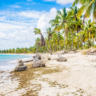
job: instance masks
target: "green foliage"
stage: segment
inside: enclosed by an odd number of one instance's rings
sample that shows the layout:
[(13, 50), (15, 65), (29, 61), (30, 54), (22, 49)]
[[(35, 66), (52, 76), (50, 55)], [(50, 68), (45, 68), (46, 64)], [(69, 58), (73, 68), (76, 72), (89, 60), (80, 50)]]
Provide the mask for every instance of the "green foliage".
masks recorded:
[(82, 4), (82, 6), (78, 12), (78, 16), (81, 16), (84, 12), (84, 16), (87, 18), (88, 18), (92, 15), (91, 14), (93, 15), (93, 20), (96, 20), (96, 0), (75, 0), (73, 4), (73, 6), (77, 5), (78, 4)]

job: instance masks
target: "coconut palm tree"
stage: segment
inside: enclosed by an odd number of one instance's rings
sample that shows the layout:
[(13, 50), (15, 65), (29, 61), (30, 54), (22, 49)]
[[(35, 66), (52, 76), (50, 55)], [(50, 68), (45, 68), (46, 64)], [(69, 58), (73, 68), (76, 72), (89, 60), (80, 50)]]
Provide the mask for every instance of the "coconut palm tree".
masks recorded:
[(39, 45), (44, 46), (45, 46), (45, 42), (43, 34), (42, 34), (40, 29), (36, 28), (35, 27), (34, 33), (37, 34), (41, 35), (41, 44)]
[(61, 12), (60, 10), (58, 11), (57, 12), (57, 16), (59, 16), (59, 20), (62, 31), (63, 29), (64, 35), (64, 51), (65, 49), (65, 31), (67, 33), (66, 27), (67, 23), (67, 15), (66, 8), (64, 8), (64, 10), (63, 8)]
[[(81, 30), (83, 25), (82, 19), (81, 21), (82, 15), (80, 18), (77, 16), (78, 10), (77, 6), (73, 7), (70, 7), (71, 10), (67, 13), (68, 15), (67, 14), (68, 18), (70, 18), (71, 19), (69, 23), (71, 22), (71, 26), (72, 26), (74, 27), (73, 28), (77, 35)], [(78, 35), (77, 36), (77, 50), (79, 48)], [(72, 28), (72, 27), (71, 27), (71, 28)]]
[(37, 38), (35, 42), (36, 48), (36, 52), (38, 52), (41, 45), (41, 39), (39, 38)]
[(48, 38), (50, 49), (51, 53), (52, 52), (51, 39), (54, 32), (50, 29), (52, 28), (50, 27), (45, 30), (47, 30)]
[(60, 32), (60, 28), (61, 29), (59, 25), (60, 21), (59, 22), (60, 17), (58, 15), (55, 17), (56, 18), (52, 20), (48, 23), (50, 23), (53, 28), (54, 26), (53, 32), (54, 30), (57, 34), (58, 32), (58, 42), (59, 50), (61, 50), (59, 37)]
[(44, 37), (40, 29), (36, 28), (35, 27), (34, 33), (37, 34), (41, 35), (41, 46), (46, 46), (46, 47), (48, 51), (49, 52), (51, 53), (49, 54), (52, 54), (52, 52), (50, 52), (50, 50), (49, 50), (44, 38)]
[[(95, 35), (96, 31), (96, 27), (94, 22), (91, 22), (91, 20), (88, 20), (86, 23), (85, 27), (84, 28), (84, 29), (77, 35), (82, 34), (83, 37), (82, 40), (84, 43), (86, 42), (86, 44), (88, 44), (87, 48), (88, 47), (89, 48), (94, 45)], [(92, 41), (93, 39), (93, 43), (92, 45)], [(84, 44), (84, 45), (85, 45), (85, 44)]]
[[(73, 6), (77, 5), (77, 4), (82, 4), (82, 7), (80, 9), (79, 8), (78, 15), (80, 17), (84, 13), (84, 16), (85, 18), (89, 18), (91, 16), (91, 14), (93, 14), (93, 20), (96, 21), (96, 0), (76, 0), (74, 1)], [(85, 12), (85, 13), (84, 12)]]

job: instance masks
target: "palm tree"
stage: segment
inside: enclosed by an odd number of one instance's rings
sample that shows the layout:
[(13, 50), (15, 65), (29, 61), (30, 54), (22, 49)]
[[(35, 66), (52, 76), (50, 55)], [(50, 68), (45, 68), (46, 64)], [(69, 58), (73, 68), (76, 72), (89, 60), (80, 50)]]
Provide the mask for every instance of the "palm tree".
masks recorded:
[(64, 51), (65, 49), (65, 33), (67, 33), (66, 24), (67, 26), (67, 15), (66, 8), (65, 8), (61, 10), (63, 11), (61, 12), (62, 11), (57, 11), (57, 16), (59, 16), (59, 19), (61, 30), (63, 29), (64, 35)]
[[(92, 44), (92, 38), (94, 43), (95, 38), (96, 28), (96, 27), (94, 22), (91, 22), (91, 20), (88, 20), (86, 23), (86, 25), (82, 31), (79, 33), (82, 34), (83, 37), (82, 40), (84, 43), (86, 42), (87, 42), (89, 43), (85, 43), (88, 44), (88, 48), (92, 46), (93, 45), (95, 44)], [(85, 44), (84, 44), (84, 45), (85, 45)]]
[(59, 22), (60, 17), (58, 15), (55, 17), (56, 18), (52, 20), (48, 23), (50, 23), (52, 27), (54, 27), (53, 31), (57, 31), (55, 32), (58, 33), (58, 42), (59, 50), (61, 50), (59, 37), (60, 32), (60, 28), (61, 29), (59, 25), (60, 21)]
[[(36, 47), (36, 52), (38, 52), (41, 46), (41, 39), (39, 38), (37, 38), (35, 42), (37, 43), (35, 43)], [(38, 50), (38, 48), (39, 48), (39, 49)]]
[(47, 30), (46, 28), (47, 31), (49, 44), (50, 46), (50, 50), (52, 53), (52, 47), (51, 49), (52, 45), (51, 47), (51, 41), (50, 43), (51, 39), (53, 33), (51, 29), (51, 28), (50, 26)]
[[(77, 4), (82, 4), (82, 7), (80, 9), (79, 8), (78, 15), (80, 17), (84, 13), (84, 16), (85, 18), (89, 18), (91, 16), (91, 14), (93, 14), (93, 20), (96, 21), (96, 0), (76, 0), (74, 1), (73, 6), (77, 5)], [(85, 12), (85, 13), (84, 12)]]
[(45, 42), (43, 34), (42, 34), (40, 29), (36, 28), (35, 27), (34, 33), (37, 34), (41, 35), (41, 44), (39, 45), (44, 46), (45, 46)]
[(37, 34), (41, 35), (41, 46), (46, 46), (46, 47), (48, 51), (48, 53), (49, 51), (51, 55), (53, 53), (51, 52), (50, 52), (48, 48), (43, 35), (40, 29), (36, 28), (35, 27), (34, 33)]
[(77, 50), (79, 47), (79, 43), (78, 39), (79, 41), (78, 36), (77, 34), (81, 31), (83, 24), (82, 19), (81, 21), (82, 15), (79, 19), (77, 15), (78, 12), (78, 9), (76, 5), (75, 7), (70, 7), (71, 10), (67, 13), (68, 15), (67, 14), (68, 18), (72, 19), (68, 22), (71, 23), (71, 28), (73, 25), (73, 29), (76, 29), (73, 31), (76, 31), (77, 39)]

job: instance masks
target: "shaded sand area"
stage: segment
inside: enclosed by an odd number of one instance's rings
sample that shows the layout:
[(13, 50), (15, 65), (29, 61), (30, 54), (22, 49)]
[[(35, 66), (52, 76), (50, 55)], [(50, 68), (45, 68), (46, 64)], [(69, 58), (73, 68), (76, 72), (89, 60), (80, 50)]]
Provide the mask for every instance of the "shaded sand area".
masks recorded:
[(57, 58), (57, 54), (52, 55), (52, 56), (48, 54), (42, 54), (44, 62), (46, 63), (46, 67), (44, 68), (32, 68), (32, 62), (25, 64), (28, 66), (28, 70), (27, 71), (17, 72), (11, 72), (11, 76), (10, 76), (12, 81), (14, 81), (11, 84), (6, 86), (2, 88), (0, 88), (0, 96), (96, 96), (96, 56), (92, 55), (82, 55), (81, 52), (73, 53), (75, 52), (71, 52), (63, 55), (61, 55), (67, 58), (67, 62), (58, 62), (55, 60), (49, 60), (48, 62), (47, 58), (49, 57), (55, 59), (53, 58)]

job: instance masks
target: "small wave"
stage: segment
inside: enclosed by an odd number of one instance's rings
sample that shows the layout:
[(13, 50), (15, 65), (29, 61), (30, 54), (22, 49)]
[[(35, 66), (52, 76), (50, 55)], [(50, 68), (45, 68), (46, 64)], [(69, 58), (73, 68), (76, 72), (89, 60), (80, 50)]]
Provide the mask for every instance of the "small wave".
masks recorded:
[(28, 60), (32, 59), (32, 57), (30, 58), (24, 58), (21, 60), (25, 60), (23, 61)]
[(17, 60), (14, 60), (6, 62), (12, 64), (17, 63)]
[(11, 66), (12, 65), (8, 66), (0, 66), (0, 71), (12, 71), (15, 67), (17, 65)]
[[(13, 60), (6, 62), (12, 64), (17, 63), (18, 58), (17, 60)], [(31, 58), (22, 58), (24, 59), (20, 59), (23, 61), (33, 59)]]

